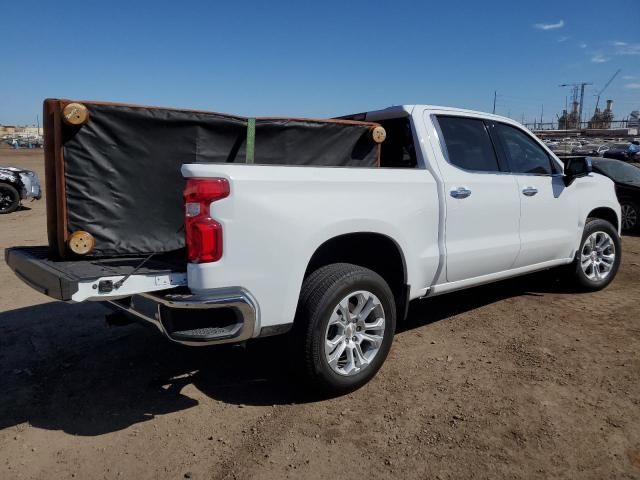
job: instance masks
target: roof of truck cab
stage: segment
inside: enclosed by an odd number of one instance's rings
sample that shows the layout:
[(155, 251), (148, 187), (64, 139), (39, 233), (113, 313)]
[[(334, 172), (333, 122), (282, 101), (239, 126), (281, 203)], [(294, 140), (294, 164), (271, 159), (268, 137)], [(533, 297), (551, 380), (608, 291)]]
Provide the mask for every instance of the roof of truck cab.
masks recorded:
[(438, 111), (442, 111), (453, 114), (459, 114), (484, 117), (521, 126), (518, 122), (510, 118), (486, 112), (460, 108), (443, 106), (423, 104), (409, 104), (407, 105), (395, 105), (382, 109), (363, 112), (367, 121), (372, 121), (407, 116), (411, 114), (415, 108), (421, 108), (427, 110)]

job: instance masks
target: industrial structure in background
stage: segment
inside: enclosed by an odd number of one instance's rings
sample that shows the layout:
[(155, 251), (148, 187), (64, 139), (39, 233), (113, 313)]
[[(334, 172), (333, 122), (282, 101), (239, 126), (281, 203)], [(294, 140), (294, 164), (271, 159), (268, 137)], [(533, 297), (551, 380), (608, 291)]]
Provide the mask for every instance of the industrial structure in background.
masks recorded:
[(588, 128), (593, 129), (607, 129), (611, 128), (612, 122), (614, 117), (612, 109), (613, 100), (607, 100), (605, 110), (601, 112), (597, 106), (591, 119), (588, 124)]
[(606, 100), (606, 107), (604, 112), (599, 111), (599, 107), (600, 97), (620, 72), (622, 69), (618, 69), (612, 76), (604, 86), (596, 95), (597, 98), (594, 113), (588, 125), (588, 128), (603, 129), (611, 128), (613, 117), (612, 105), (614, 101), (610, 100)]
[(594, 111), (590, 119), (586, 120), (583, 116), (585, 101), (585, 87), (593, 84), (589, 82), (566, 83), (559, 86), (563, 87), (571, 87), (571, 99), (570, 108), (563, 109), (562, 114), (557, 117), (557, 122), (543, 122), (541, 117), (540, 122), (526, 123), (526, 127), (544, 136), (555, 136), (567, 134), (593, 136), (606, 135), (623, 137), (628, 136), (638, 136), (640, 127), (640, 114), (638, 110), (632, 111), (629, 116), (621, 120), (614, 120), (613, 100), (607, 98), (604, 110), (600, 110), (600, 101), (602, 96), (613, 81), (622, 70), (618, 69), (595, 95), (596, 99)]
[(579, 111), (579, 102), (576, 100), (572, 100), (572, 108), (570, 113), (565, 109), (562, 114), (558, 119), (558, 129), (563, 130), (578, 129), (580, 125), (581, 121)]
[[(588, 121), (587, 128), (592, 129), (607, 129), (611, 128), (614, 117), (612, 108), (613, 100), (606, 100), (606, 107), (604, 111), (602, 111), (596, 106), (594, 113), (590, 120)], [(583, 125), (580, 115), (579, 108), (579, 102), (575, 101), (572, 104), (572, 109), (569, 114), (565, 109), (562, 114), (558, 119), (558, 128), (562, 130), (567, 130), (580, 129)]]
[(565, 125), (565, 129), (572, 128), (578, 128), (582, 121), (582, 117), (584, 101), (584, 92), (585, 86), (593, 84), (585, 81), (581, 83), (565, 84), (559, 85), (562, 87), (572, 87), (572, 109), (570, 114), (567, 114), (566, 108), (563, 113), (563, 125)]

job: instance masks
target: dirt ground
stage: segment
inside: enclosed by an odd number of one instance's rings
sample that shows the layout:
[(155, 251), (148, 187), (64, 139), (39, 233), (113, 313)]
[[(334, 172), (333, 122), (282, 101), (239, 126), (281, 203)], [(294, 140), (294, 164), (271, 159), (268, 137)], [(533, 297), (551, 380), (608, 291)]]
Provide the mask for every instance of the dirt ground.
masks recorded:
[[(474, 478), (558, 478), (603, 479), (640, 478), (640, 237), (623, 237), (623, 264), (615, 282), (607, 290), (589, 295), (568, 292), (553, 274), (540, 274), (423, 301), (412, 305), (409, 320), (399, 328), (389, 359), (371, 383), (351, 395), (329, 400), (315, 400), (302, 394), (287, 373), (290, 361), (276, 339), (240, 347), (190, 349), (173, 345), (143, 325), (109, 328), (102, 319), (107, 309), (97, 304), (68, 304), (53, 302), (24, 285), (0, 262), (0, 478), (75, 479), (121, 478), (266, 479), (297, 478), (416, 478), (451, 479)], [(44, 201), (27, 203), (22, 211), (0, 217), (0, 247), (46, 244)], [(0, 150), (0, 163), (34, 169), (43, 177), (42, 152)]]

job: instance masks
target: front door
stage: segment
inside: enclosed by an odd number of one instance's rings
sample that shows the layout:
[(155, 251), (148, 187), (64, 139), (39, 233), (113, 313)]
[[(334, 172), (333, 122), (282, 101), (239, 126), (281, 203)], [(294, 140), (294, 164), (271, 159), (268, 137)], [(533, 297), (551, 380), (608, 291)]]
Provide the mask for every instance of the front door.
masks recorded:
[(496, 123), (491, 130), (498, 138), (510, 169), (517, 181), (521, 208), (520, 223), (520, 231), (521, 249), (514, 266), (522, 267), (553, 260), (569, 258), (575, 246), (578, 216), (571, 201), (569, 189), (565, 186), (559, 165), (550, 157), (542, 146), (527, 133), (511, 125)]

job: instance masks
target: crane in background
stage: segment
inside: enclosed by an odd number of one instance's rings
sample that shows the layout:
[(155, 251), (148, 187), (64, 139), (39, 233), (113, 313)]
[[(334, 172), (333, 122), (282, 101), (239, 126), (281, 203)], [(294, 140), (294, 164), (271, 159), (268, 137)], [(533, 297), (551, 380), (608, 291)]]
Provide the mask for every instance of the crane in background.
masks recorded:
[(621, 71), (621, 69), (618, 69), (612, 76), (604, 86), (596, 95), (597, 98), (595, 108), (595, 112), (598, 112), (599, 102), (601, 96), (608, 87), (616, 77)]
[(599, 105), (600, 97), (615, 78), (620, 73), (621, 69), (618, 69), (599, 92), (595, 95), (597, 98), (594, 113), (589, 122), (588, 127), (593, 128), (606, 129), (611, 127), (614, 115), (612, 109), (613, 100), (607, 100), (607, 104), (605, 110), (600, 112)]

